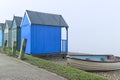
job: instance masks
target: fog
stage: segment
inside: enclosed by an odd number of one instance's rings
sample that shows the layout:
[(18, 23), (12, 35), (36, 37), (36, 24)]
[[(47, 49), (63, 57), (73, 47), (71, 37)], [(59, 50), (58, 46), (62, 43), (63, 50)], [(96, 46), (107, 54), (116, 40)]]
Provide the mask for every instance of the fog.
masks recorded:
[(90, 53), (101, 54), (112, 54), (120, 56), (120, 1), (118, 0), (50, 0), (52, 1), (44, 0), (1, 0), (0, 3), (0, 22), (4, 22), (6, 20), (12, 19), (13, 17), (13, 15), (19, 16), (23, 16), (26, 9), (29, 10), (44, 12), (48, 13), (61, 14), (69, 25), (69, 51), (72, 52)]

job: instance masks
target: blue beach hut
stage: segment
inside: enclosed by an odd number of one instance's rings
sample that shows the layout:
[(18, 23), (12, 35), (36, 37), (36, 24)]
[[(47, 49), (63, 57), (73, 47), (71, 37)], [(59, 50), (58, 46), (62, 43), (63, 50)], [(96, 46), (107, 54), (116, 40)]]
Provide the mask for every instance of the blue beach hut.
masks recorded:
[(20, 48), (21, 44), (20, 45), (21, 41), (21, 29), (20, 25), (22, 20), (22, 17), (16, 16), (13, 17), (13, 18), (11, 30), (12, 35), (12, 39), (11, 42), (13, 46), (13, 42), (16, 41), (16, 48), (19, 52)]
[(5, 24), (4, 23), (0, 23), (0, 46), (2, 47), (4, 43), (4, 30)]
[[(30, 54), (34, 54), (32, 55), (37, 54), (37, 55), (40, 54), (51, 54), (64, 52), (68, 52), (68, 26), (67, 24), (61, 15), (51, 14), (47, 13), (43, 13), (35, 11), (31, 11), (27, 10), (26, 11), (23, 18), (21, 25), (21, 40), (26, 39), (27, 39), (26, 49), (25, 53)], [(62, 32), (62, 28), (66, 29), (65, 30), (66, 35), (66, 39), (62, 40), (62, 36), (61, 38)]]

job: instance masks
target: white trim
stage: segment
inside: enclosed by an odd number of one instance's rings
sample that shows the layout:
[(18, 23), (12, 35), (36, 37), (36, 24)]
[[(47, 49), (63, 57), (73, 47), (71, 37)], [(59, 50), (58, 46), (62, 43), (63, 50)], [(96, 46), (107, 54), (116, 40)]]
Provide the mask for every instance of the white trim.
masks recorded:
[(27, 11), (26, 11), (23, 18), (22, 19), (20, 26), (21, 28), (25, 15), (26, 15), (31, 26), (31, 22), (27, 13)]
[(67, 39), (67, 35), (66, 28), (61, 28), (61, 38), (62, 40), (66, 40)]
[(28, 20), (31, 26), (31, 22), (27, 12), (26, 10), (26, 15), (28, 18)]

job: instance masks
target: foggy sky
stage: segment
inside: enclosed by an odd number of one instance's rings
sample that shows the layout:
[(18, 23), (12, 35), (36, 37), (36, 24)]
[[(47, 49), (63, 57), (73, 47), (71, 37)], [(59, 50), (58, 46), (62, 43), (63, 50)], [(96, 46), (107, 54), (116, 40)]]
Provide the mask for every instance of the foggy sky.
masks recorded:
[(69, 25), (69, 51), (72, 52), (92, 53), (99, 54), (110, 54), (119, 55), (120, 57), (120, 1), (118, 0), (1, 0), (0, 3), (0, 22), (4, 22), (7, 18), (7, 20), (12, 20), (13, 16), (14, 15), (19, 16), (23, 16), (26, 9), (29, 10), (31, 10), (43, 12), (58, 14), (61, 14)]

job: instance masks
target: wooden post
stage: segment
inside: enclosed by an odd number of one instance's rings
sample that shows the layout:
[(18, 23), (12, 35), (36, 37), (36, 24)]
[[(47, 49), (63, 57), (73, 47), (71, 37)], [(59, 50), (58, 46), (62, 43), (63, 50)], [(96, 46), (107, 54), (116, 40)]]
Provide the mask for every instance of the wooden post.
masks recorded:
[(5, 51), (7, 46), (7, 40), (5, 40), (4, 44), (3, 51)]
[(12, 54), (14, 58), (16, 55), (16, 41), (14, 41), (12, 47)]
[(25, 51), (27, 40), (28, 39), (24, 39), (23, 38), (22, 43), (19, 56), (18, 57), (19, 59), (23, 59)]

